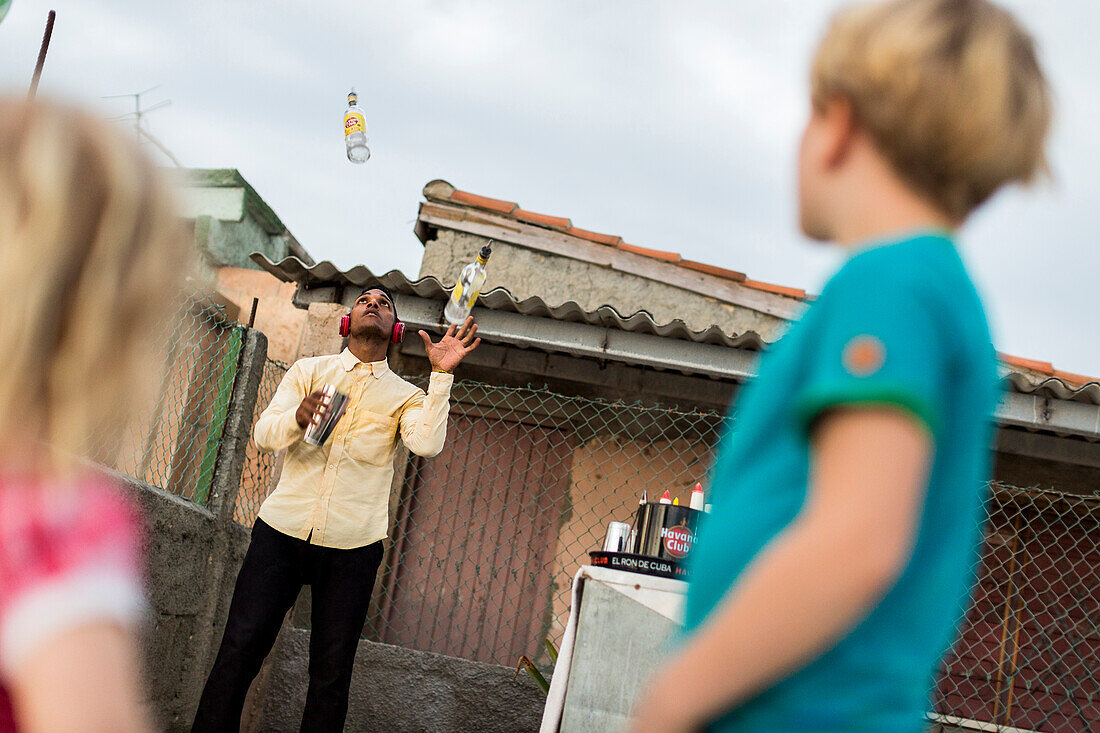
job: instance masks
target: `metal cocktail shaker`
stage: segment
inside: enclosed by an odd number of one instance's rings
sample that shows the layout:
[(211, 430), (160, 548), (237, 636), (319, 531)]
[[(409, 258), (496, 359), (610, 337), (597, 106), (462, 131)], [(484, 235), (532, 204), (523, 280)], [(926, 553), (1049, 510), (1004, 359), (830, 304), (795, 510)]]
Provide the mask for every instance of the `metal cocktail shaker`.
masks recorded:
[(314, 446), (322, 446), (333, 431), (337, 423), (347, 408), (348, 396), (338, 391), (332, 385), (325, 385), (322, 389), (322, 407), (323, 411), (318, 422), (312, 422), (305, 428), (304, 442)]
[(631, 525), (627, 523), (613, 521), (609, 523), (608, 528), (603, 547), (603, 551), (608, 552), (631, 552), (632, 548), (630, 544)]

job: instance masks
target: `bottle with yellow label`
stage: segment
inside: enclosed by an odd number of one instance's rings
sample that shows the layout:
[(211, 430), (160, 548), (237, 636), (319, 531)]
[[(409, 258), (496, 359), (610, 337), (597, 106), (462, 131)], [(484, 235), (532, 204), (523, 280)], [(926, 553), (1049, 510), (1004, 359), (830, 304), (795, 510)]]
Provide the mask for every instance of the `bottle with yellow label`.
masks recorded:
[(353, 87), (348, 96), (348, 106), (344, 115), (344, 127), (347, 156), (350, 162), (360, 164), (366, 162), (370, 156), (370, 150), (367, 144), (367, 139), (365, 119), (363, 114), (357, 103), (357, 95)]
[(444, 315), (447, 321), (452, 324), (461, 324), (469, 315), (478, 296), (486, 278), (486, 266), (491, 253), (492, 240), (480, 250), (476, 261), (465, 266), (462, 271), (444, 311)]

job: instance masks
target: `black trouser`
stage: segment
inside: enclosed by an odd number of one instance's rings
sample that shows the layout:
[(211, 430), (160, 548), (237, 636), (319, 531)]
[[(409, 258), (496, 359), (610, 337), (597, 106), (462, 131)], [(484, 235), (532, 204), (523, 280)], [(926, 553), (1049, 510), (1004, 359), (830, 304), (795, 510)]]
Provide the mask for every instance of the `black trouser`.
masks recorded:
[(338, 549), (322, 547), (285, 535), (258, 519), (236, 584), (221, 645), (201, 698), (192, 729), (196, 733), (239, 731), (245, 698), (250, 685), (274, 643), (285, 615), (304, 584), (312, 585), (312, 602), (308, 690), (301, 731), (342, 731), (347, 711), (349, 688), (355, 653), (365, 620), (377, 570), (383, 554), (381, 541), (355, 549)]

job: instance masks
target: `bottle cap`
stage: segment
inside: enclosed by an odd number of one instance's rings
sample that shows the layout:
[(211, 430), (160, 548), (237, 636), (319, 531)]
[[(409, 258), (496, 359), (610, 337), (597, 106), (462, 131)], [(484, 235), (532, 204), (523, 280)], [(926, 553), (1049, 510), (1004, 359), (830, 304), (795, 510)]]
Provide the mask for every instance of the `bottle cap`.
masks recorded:
[(671, 504), (672, 502), (670, 492), (666, 489), (658, 501), (663, 504)]
[(690, 508), (697, 510), (704, 510), (705, 506), (705, 498), (701, 483), (697, 483), (692, 492), (690, 499)]
[(492, 240), (490, 240), (489, 243), (482, 247), (479, 254), (479, 258), (483, 261), (487, 261), (491, 254), (491, 248)]

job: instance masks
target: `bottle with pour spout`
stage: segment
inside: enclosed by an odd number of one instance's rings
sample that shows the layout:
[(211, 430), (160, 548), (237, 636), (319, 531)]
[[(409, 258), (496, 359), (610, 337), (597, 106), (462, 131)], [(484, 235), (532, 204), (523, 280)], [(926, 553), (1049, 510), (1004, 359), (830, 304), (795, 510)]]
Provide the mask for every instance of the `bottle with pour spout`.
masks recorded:
[(492, 239), (480, 250), (476, 261), (465, 266), (461, 272), (450, 298), (444, 310), (444, 317), (450, 324), (461, 325), (469, 315), (480, 292), (486, 278), (486, 266), (491, 253)]

